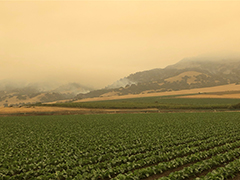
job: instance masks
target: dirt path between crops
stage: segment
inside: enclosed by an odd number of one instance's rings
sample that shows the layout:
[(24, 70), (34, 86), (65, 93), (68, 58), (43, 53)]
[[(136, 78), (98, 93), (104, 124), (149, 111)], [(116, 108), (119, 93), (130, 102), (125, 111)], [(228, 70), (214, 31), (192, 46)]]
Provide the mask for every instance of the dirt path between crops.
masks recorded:
[(49, 107), (38, 106), (34, 107), (19, 107), (21, 108), (15, 107), (0, 107), (0, 116), (23, 116), (44, 115), (67, 115), (88, 114), (113, 114), (134, 113), (181, 113), (185, 113), (206, 112), (239, 112), (239, 110), (235, 110), (231, 111), (227, 110), (198, 110), (192, 109), (194, 110), (188, 109), (190, 110), (174, 109), (162, 109), (160, 110), (156, 108), (140, 109), (103, 109), (77, 108), (57, 107)]
[(1, 107), (0, 110), (0, 116), (5, 116), (18, 115), (22, 116), (26, 115), (53, 115), (82, 114), (95, 114), (124, 113), (143, 113), (158, 112), (160, 111), (156, 108), (142, 109), (100, 109), (80, 108), (75, 108), (55, 107), (49, 107), (38, 106), (34, 107), (4, 107), (6, 108)]

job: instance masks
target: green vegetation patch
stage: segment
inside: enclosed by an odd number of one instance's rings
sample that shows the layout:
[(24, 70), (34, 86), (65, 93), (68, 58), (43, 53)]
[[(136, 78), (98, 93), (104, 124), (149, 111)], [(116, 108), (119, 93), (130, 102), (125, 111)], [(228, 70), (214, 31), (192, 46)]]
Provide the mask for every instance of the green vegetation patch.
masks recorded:
[[(142, 179), (156, 174), (159, 175), (167, 171), (173, 171), (173, 173), (164, 175), (163, 179), (187, 179), (190, 177), (197, 177), (203, 170), (211, 172), (215, 166), (220, 165), (229, 173), (223, 176), (233, 176), (239, 172), (239, 168), (234, 170), (229, 168), (239, 164), (240, 152), (240, 113), (235, 112), (231, 113), (194, 113), (150, 114), (120, 114), (86, 115), (52, 116), (0, 117), (0, 179), (58, 179), (62, 180), (69, 179), (82, 179), (86, 180), (95, 179)], [(224, 171), (217, 171), (210, 176), (220, 176)], [(185, 167), (180, 170), (174, 171), (174, 169), (181, 166)], [(190, 163), (194, 163), (191, 165), (186, 165)]]
[(171, 109), (227, 109), (240, 102), (240, 100), (238, 99), (228, 99), (218, 98), (220, 99), (212, 98), (181, 98), (159, 97), (145, 97), (143, 98), (134, 98), (130, 99), (112, 100), (103, 101), (85, 102), (70, 102), (66, 103), (46, 104), (41, 104), (44, 106), (51, 106), (66, 107), (89, 108), (96, 108), (117, 109), (127, 109), (148, 108)]

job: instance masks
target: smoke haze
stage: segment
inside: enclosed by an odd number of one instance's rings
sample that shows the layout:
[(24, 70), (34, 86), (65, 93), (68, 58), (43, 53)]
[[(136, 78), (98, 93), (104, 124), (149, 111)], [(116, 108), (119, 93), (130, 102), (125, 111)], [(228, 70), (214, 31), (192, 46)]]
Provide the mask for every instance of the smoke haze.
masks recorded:
[(22, 2), (14, 1), (0, 1), (0, 8), (0, 70), (1, 74), (0, 81), (16, 81), (22, 83), (46, 82), (56, 84), (75, 82), (97, 88), (102, 88), (134, 72), (157, 68), (162, 68), (175, 63), (186, 57), (192, 57), (204, 54), (220, 57), (224, 54), (226, 61), (229, 54), (237, 57), (240, 53), (240, 20), (240, 1), (234, 1), (136, 1), (73, 1), (69, 2), (59, 1), (40, 1), (36, 2), (26, 1)]

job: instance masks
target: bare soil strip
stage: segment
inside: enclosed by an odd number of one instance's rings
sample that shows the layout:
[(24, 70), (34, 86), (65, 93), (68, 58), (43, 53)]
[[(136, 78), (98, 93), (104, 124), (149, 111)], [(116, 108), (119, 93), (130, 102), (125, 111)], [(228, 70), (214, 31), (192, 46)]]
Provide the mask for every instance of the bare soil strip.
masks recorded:
[(231, 179), (233, 180), (240, 180), (240, 173), (239, 173), (233, 178)]
[(164, 172), (160, 174), (156, 174), (152, 176), (147, 177), (149, 178), (142, 179), (145, 180), (155, 180), (162, 177), (167, 176), (171, 173), (173, 172), (182, 170), (182, 169), (191, 165), (197, 162), (191, 162), (193, 163), (188, 163), (174, 169), (169, 170)]
[(0, 116), (5, 116), (18, 115), (22, 116), (37, 115), (64, 115), (83, 114), (104, 114), (123, 113), (156, 113), (160, 111), (156, 108), (142, 109), (100, 109), (80, 108), (75, 108), (55, 107), (51, 107), (37, 106), (35, 107), (20, 107), (22, 108), (14, 107), (4, 107), (6, 108), (0, 107)]
[[(199, 174), (195, 177), (188, 178), (190, 179), (188, 180), (193, 180), (197, 178), (198, 177), (206, 176), (209, 172), (211, 172), (216, 169), (220, 167), (224, 167), (226, 165), (223, 164), (221, 165), (215, 166), (214, 168), (207, 170), (204, 171)], [(225, 162), (227, 163), (231, 162), (230, 160), (229, 162)]]
[(200, 113), (209, 112), (215, 112), (213, 113), (220, 112), (239, 112), (239, 110), (233, 110), (221, 109), (217, 110), (205, 109), (207, 110), (201, 109), (171, 109), (162, 109), (160, 110), (156, 108), (140, 109), (100, 109), (94, 108), (96, 109), (84, 108), (75, 108), (53, 107), (49, 107), (39, 106), (41, 107), (35, 106), (37, 107), (20, 107), (22, 108), (14, 107), (0, 107), (0, 116), (25, 116), (46, 115), (72, 115), (93, 114), (116, 114), (137, 113), (191, 113), (202, 112)]

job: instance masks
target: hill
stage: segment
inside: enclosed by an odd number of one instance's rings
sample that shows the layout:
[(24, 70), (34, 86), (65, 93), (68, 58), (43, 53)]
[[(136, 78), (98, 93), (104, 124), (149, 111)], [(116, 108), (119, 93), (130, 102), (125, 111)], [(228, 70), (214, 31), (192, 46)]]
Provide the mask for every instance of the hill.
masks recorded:
[(81, 93), (76, 96), (77, 100), (85, 98), (101, 97), (105, 97), (120, 96), (134, 94), (144, 94), (176, 91), (192, 89), (199, 88), (212, 87), (225, 85), (232, 84), (240, 84), (240, 59), (234, 58), (229, 58), (224, 59), (218, 58), (187, 58), (189, 59), (184, 59), (173, 65), (168, 66), (162, 69), (160, 68), (150, 70), (141, 72), (137, 72), (119, 80), (103, 89), (91, 91), (88, 93)]
[(70, 83), (62, 85), (58, 87), (53, 87), (55, 86), (50, 87), (45, 84), (31, 84), (21, 85), (13, 83), (1, 83), (0, 92), (0, 106), (20, 106), (24, 104), (29, 104), (41, 102), (42, 103), (50, 102), (54, 101), (67, 100), (74, 98), (78, 93), (85, 93), (90, 91), (91, 89), (89, 88), (76, 83)]

